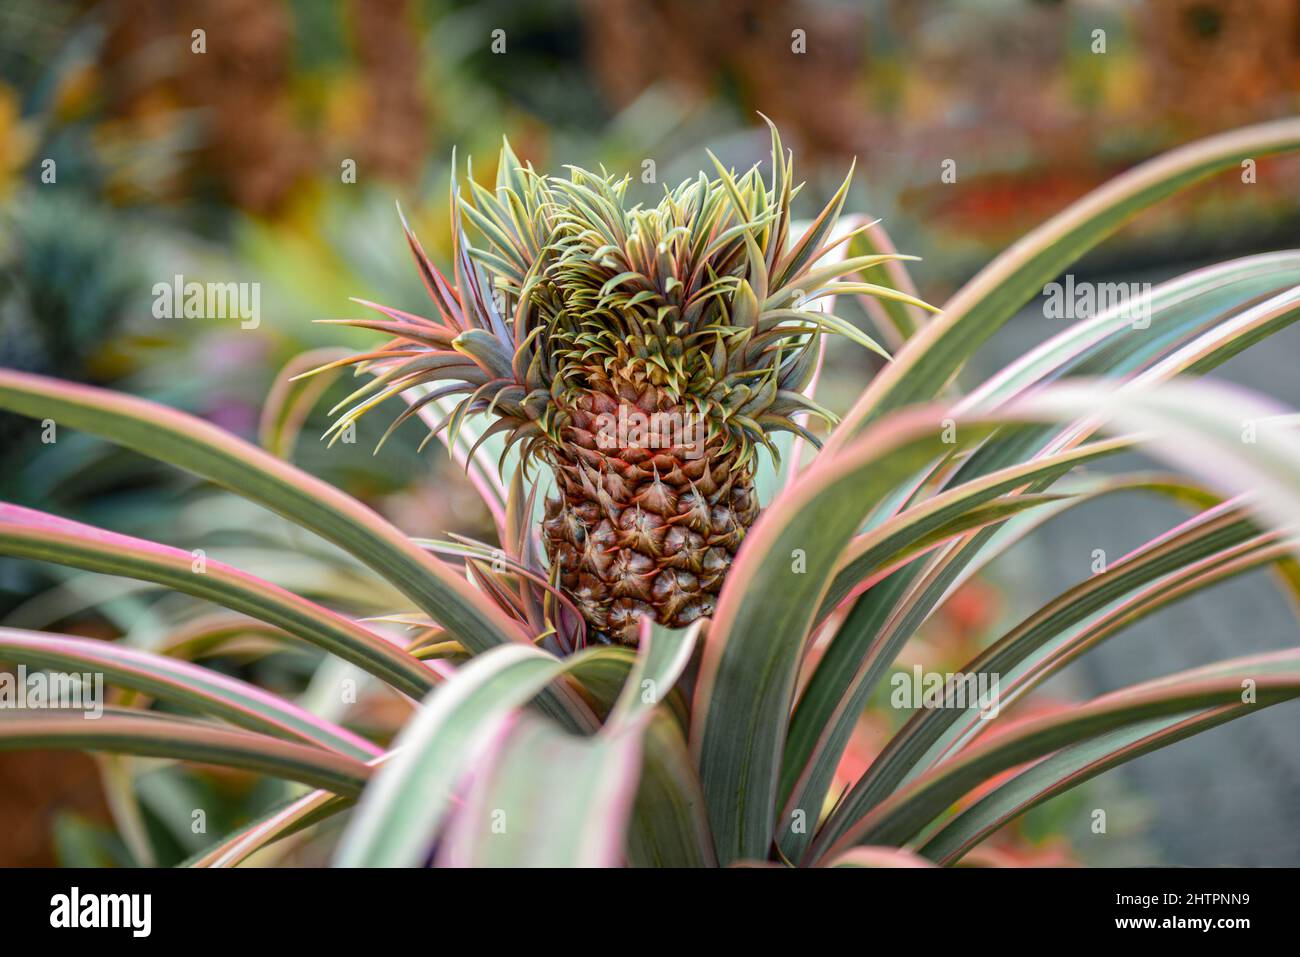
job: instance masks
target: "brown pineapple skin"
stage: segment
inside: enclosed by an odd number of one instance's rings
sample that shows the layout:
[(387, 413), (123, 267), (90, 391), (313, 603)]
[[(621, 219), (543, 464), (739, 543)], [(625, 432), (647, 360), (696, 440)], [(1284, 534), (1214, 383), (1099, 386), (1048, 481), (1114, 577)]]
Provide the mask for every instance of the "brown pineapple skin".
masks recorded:
[(718, 437), (697, 456), (692, 448), (668, 446), (655, 435), (641, 447), (599, 441), (603, 414), (618, 416), (619, 405), (645, 413), (675, 411), (652, 386), (638, 393), (624, 388), (621, 400), (601, 391), (581, 394), (570, 410), (569, 423), (562, 430), (563, 443), (549, 447), (547, 457), (556, 476), (558, 493), (547, 500), (542, 535), (552, 566), (558, 566), (560, 583), (574, 600), (588, 625), (590, 641), (636, 645), (639, 617), (649, 616), (668, 628), (679, 628), (713, 614), (716, 598), (746, 532), (759, 514), (751, 470), (734, 468), (737, 451), (720, 454), (723, 439)]

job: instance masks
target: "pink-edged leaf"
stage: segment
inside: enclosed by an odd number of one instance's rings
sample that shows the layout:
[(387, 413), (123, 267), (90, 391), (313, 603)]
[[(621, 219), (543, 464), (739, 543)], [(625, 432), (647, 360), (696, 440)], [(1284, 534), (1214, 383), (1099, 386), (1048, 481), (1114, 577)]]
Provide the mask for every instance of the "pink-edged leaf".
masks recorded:
[[(968, 394), (963, 401), (963, 408), (987, 408), (1078, 366), (1084, 358), (1094, 353), (1104, 344), (1111, 347), (1125, 339), (1148, 339), (1155, 347), (1166, 340), (1166, 330), (1192, 330), (1229, 313), (1225, 310), (1251, 305), (1258, 296), (1282, 292), (1300, 281), (1300, 251), (1287, 251), (1255, 255), (1203, 267), (1159, 284), (1137, 296), (1123, 300), (1089, 318), (1074, 323), (1046, 341), (1022, 354)], [(1102, 365), (1099, 359), (1090, 364), (1095, 367)], [(1106, 370), (1096, 368), (1093, 375)]]
[(272, 811), (185, 862), (184, 866), (196, 868), (225, 868), (238, 866), (254, 854), (316, 823), (351, 807), (356, 801), (324, 790), (315, 790)]
[(331, 652), (413, 696), (423, 696), (433, 686), (435, 675), (429, 668), (392, 643), (351, 620), (284, 589), (215, 560), (156, 543), (138, 539), (9, 504), (0, 504), (0, 553), (155, 582), (252, 616)]
[(365, 762), (332, 751), (205, 722), (154, 713), (105, 708), (97, 718), (82, 710), (38, 709), (7, 710), (0, 718), (0, 750), (54, 749), (100, 751), (163, 758), (229, 767), (304, 783), (354, 798), (362, 791), (370, 772)]
[(442, 625), (475, 650), (525, 639), (513, 622), (475, 590), (452, 569), (425, 552), (368, 507), (343, 492), (207, 422), (150, 401), (106, 390), (10, 370), (0, 370), (0, 407), (39, 419), (50, 418), (65, 427), (84, 429), (152, 457), (201, 475), (273, 510), (337, 544), (384, 577)]
[(277, 374), (262, 408), (258, 432), (259, 442), (264, 449), (282, 459), (291, 460), (297, 439), (311, 409), (338, 375), (317, 375), (305, 381), (295, 381), (295, 377), (305, 372), (350, 356), (351, 351), (338, 347), (327, 347), (307, 351), (292, 358)]
[[(1186, 565), (1155, 583), (1131, 595), (1099, 616), (1093, 616), (1028, 654), (1000, 674), (999, 699), (1001, 709), (1005, 709), (1072, 661), (1123, 629), (1182, 599), (1218, 583), (1263, 566), (1292, 560), (1295, 544), (1276, 533), (1263, 533)], [(942, 739), (935, 764), (967, 746), (990, 726), (966, 712)], [(1004, 654), (1025, 632), (1024, 627), (1013, 630), (962, 671), (977, 674), (987, 663), (993, 668), (1001, 668), (1012, 659)]]
[(501, 739), (476, 766), (462, 806), (455, 812), (439, 845), (438, 866), (469, 867), (499, 866), (608, 867), (621, 864), (624, 854), (624, 834), (637, 790), (641, 752), (640, 729), (627, 728), (586, 738), (576, 737), (539, 718), (522, 715), (502, 725)]
[(889, 411), (933, 398), (976, 350), (1026, 302), (1069, 265), (1143, 209), (1219, 171), (1237, 166), (1241, 160), (1300, 148), (1300, 120), (1288, 119), (1234, 130), (1183, 146), (1136, 166), (1088, 194), (1017, 242), (975, 276), (946, 304), (942, 313), (913, 336), (879, 375), (830, 438), (825, 450), (838, 451), (875, 419)]
[[(764, 856), (774, 835), (778, 767), (789, 719), (797, 665), (816, 610), (829, 586), (829, 576), (855, 528), (884, 498), (942, 452), (951, 455), (979, 441), (1001, 423), (1019, 421), (1059, 423), (1094, 415), (1111, 430), (1137, 429), (1146, 449), (1184, 467), (1223, 491), (1251, 491), (1274, 521), (1300, 521), (1300, 449), (1264, 431), (1255, 445), (1240, 442), (1242, 418), (1266, 418), (1276, 407), (1206, 383), (1168, 384), (1161, 389), (1117, 389), (1114, 385), (1081, 382), (1051, 386), (985, 417), (953, 419), (944, 406), (908, 408), (877, 421), (839, 455), (824, 456), (762, 516), (747, 537), (721, 595), (700, 668), (692, 720), (692, 750), (697, 758), (721, 862)], [(939, 441), (946, 423), (953, 427), (952, 444)]]
[[(929, 319), (926, 311), (902, 301), (858, 295), (858, 300), (863, 306), (892, 351), (896, 351)], [(921, 298), (905, 262), (891, 259), (862, 272), (863, 278), (873, 283), (895, 289), (914, 298)], [(895, 256), (898, 251), (885, 229), (878, 221), (870, 224), (851, 240), (848, 252), (852, 255), (875, 255)]]
[(454, 437), (447, 428), (441, 428), (447, 417), (453, 414), (456, 406), (456, 396), (421, 402), (429, 393), (428, 387), (415, 387), (402, 392), (402, 399), (412, 406), (420, 403), (416, 413), (431, 431), (436, 430), (437, 439), (444, 444), (453, 460), (464, 472), (492, 517), (500, 536), (507, 535), (506, 511), (509, 494), (497, 466), (505, 440), (496, 436), (484, 437), (485, 429), (477, 422), (463, 422)]
[[(842, 551), (872, 507), (938, 455), (953, 449), (941, 440), (943, 409), (921, 408), (901, 411), (863, 436), (850, 453), (835, 457), (822, 456), (766, 510), (747, 535), (721, 593), (700, 666), (692, 710), (691, 747), (699, 767), (720, 863), (766, 856), (774, 835), (777, 775), (803, 643)], [(971, 425), (958, 431), (958, 443), (973, 442), (994, 428)]]
[(425, 860), (437, 832), (449, 812), (451, 799), (465, 774), (502, 733), (503, 722), (546, 687), (582, 661), (581, 653), (563, 661), (524, 644), (504, 645), (471, 659), (448, 681), (427, 698), (413, 720), (404, 727), (393, 744), (394, 757), (377, 774), (352, 819), (335, 856), (340, 866), (417, 866)]
[[(786, 742), (781, 777), (782, 821), (792, 821), (794, 809), (822, 807), (840, 757), (874, 688), (887, 671), (911, 633), (902, 624), (908, 603), (898, 604), (899, 588), (905, 588), (910, 578), (882, 580), (879, 589), (856, 603), (837, 627), (800, 694)], [(1138, 473), (1130, 475), (1095, 476), (1066, 483), (1071, 496), (1056, 502), (1045, 503), (1011, 520), (1010, 525), (1028, 519), (1031, 529), (1043, 520), (1040, 513), (1051, 515), (1102, 496), (1130, 490), (1150, 491), (1199, 508), (1213, 508), (1219, 500), (1200, 486), (1167, 473)], [(813, 834), (784, 827), (779, 834), (782, 850), (791, 859), (800, 860)], [(981, 552), (981, 558), (990, 558), (1023, 534), (1025, 528), (1011, 528), (1005, 539)], [(885, 749), (889, 752), (906, 745), (908, 729), (895, 735)], [(1107, 574), (1127, 575), (1122, 562), (1113, 563)], [(859, 795), (855, 788), (844, 800), (855, 801)], [(1241, 534), (1254, 534), (1243, 521)], [(965, 569), (972, 572), (978, 565), (973, 563)], [(859, 784), (864, 787), (870, 783), (866, 777)]]
[(885, 800), (840, 837), (831, 847), (816, 842), (813, 853), (820, 859), (832, 859), (858, 843), (898, 845), (910, 840), (968, 791), (1002, 772), (1059, 750), (1143, 722), (1223, 706), (1251, 705), (1255, 709), (1300, 697), (1300, 650), (1241, 658), (1131, 687), (1057, 714), (1029, 720), (963, 752), (959, 757), (925, 773)]
[(79, 673), (86, 672), (102, 674), (106, 681), (224, 719), (243, 728), (325, 748), (365, 761), (382, 753), (378, 746), (280, 697), (248, 683), (170, 657), (153, 654), (106, 641), (5, 628), (0, 628), (0, 660)]
[[(1208, 557), (1231, 558), (1238, 546), (1263, 547), (1267, 543), (1236, 503), (1221, 503), (1147, 543), (1062, 594), (1029, 617), (961, 670), (963, 674), (1006, 674), (1013, 697), (1017, 672), (1025, 662), (1069, 643), (1071, 630), (1128, 593)], [(952, 737), (954, 724), (985, 707), (976, 703), (967, 708), (920, 708), (889, 741), (840, 802), (835, 814), (824, 823), (817, 837), (825, 846), (932, 760), (931, 755)], [(868, 693), (894, 659), (906, 634), (887, 625), (876, 638), (854, 677), (853, 692), (840, 698), (834, 714), (840, 746), (846, 738), (855, 707), (860, 712)], [(999, 684), (998, 704), (1011, 699), (1003, 696)], [(792, 844), (804, 849), (808, 842), (792, 840)]]
[(899, 512), (869, 531), (855, 537), (844, 553), (832, 584), (817, 616), (821, 621), (842, 601), (860, 587), (868, 576), (887, 570), (890, 558), (925, 535), (959, 518), (962, 513), (1033, 482), (1058, 478), (1077, 467), (1129, 449), (1133, 443), (1123, 439), (1111, 439), (1037, 458), (1027, 462), (991, 472), (976, 479), (956, 485)]

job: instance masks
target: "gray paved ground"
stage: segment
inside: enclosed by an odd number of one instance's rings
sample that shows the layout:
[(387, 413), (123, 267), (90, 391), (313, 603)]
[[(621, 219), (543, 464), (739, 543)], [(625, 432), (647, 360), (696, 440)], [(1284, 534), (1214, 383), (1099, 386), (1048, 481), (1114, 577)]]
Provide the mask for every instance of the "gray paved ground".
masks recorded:
[[(1300, 865), (1300, 704), (1298, 700), (1234, 722), (1143, 758), (1117, 772), (1122, 790), (1140, 798), (1146, 841), (1165, 863), (1179, 865)], [(1173, 607), (1119, 635), (1077, 662), (1067, 679), (1075, 692), (1100, 693), (1137, 681), (1239, 655), (1292, 646), (1300, 639), (1300, 627), (1265, 573), (1256, 573)], [(1132, 495), (1082, 506), (1048, 526), (1036, 539), (1009, 556), (1001, 572), (1011, 600), (1031, 608), (1089, 574), (1092, 548), (1104, 548), (1109, 556), (1118, 556), (1179, 522), (1181, 512), (1148, 496)], [(1259, 390), (1300, 409), (1300, 328), (1299, 324), (1237, 357), (1213, 374)], [(981, 368), (992, 369), (1060, 330), (1061, 322), (1043, 319), (1040, 307), (1026, 310), (999, 333), (977, 360)], [(1115, 278), (1158, 281), (1159, 275)], [(1098, 860), (1123, 859), (1125, 854), (1102, 854)]]

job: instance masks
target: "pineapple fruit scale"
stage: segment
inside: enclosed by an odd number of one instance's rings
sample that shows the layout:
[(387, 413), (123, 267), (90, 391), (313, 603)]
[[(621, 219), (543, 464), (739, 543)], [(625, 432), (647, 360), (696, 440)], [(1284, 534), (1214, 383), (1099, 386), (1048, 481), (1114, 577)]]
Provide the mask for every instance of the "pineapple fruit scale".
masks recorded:
[(562, 442), (548, 450), (547, 457), (556, 474), (558, 493), (548, 499), (543, 531), (548, 557), (560, 570), (560, 580), (599, 639), (631, 641), (637, 633), (637, 617), (648, 614), (667, 627), (682, 627), (712, 613), (716, 596), (745, 533), (759, 512), (750, 466), (737, 467), (738, 448), (722, 454), (718, 436), (711, 445), (681, 445), (676, 437), (647, 429), (644, 440), (621, 429), (611, 434), (610, 422), (626, 421), (629, 404), (648, 421), (690, 421), (664, 391), (648, 383), (643, 390), (627, 379), (618, 386), (585, 393), (578, 398), (562, 431)]

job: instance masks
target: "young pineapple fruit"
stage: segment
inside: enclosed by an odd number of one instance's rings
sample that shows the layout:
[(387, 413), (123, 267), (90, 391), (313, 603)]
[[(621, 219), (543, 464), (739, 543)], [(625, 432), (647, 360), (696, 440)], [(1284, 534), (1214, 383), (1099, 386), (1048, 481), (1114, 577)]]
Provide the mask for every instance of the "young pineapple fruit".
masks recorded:
[[(834, 417), (801, 393), (814, 371), (822, 334), (838, 334), (880, 352), (879, 347), (845, 320), (821, 311), (822, 298), (839, 293), (857, 293), (925, 305), (895, 290), (843, 278), (896, 256), (860, 256), (822, 266), (826, 254), (854, 234), (832, 237), (853, 172), (802, 235), (791, 235), (792, 161), (772, 129), (772, 176), (766, 183), (757, 167), (738, 177), (712, 157), (717, 176), (703, 174), (667, 191), (654, 207), (626, 204), (627, 180), (574, 168), (568, 178), (543, 176), (517, 160), (507, 143), (501, 152), (495, 191), (472, 182), (462, 199), (453, 176), (453, 275), (450, 281), (433, 266), (408, 227), (405, 233), (439, 317), (435, 320), (368, 303), (385, 318), (344, 322), (392, 335), (384, 347), (343, 361), (375, 376), (337, 407), (348, 407), (330, 429), (337, 434), (384, 399), (412, 390), (407, 407), (383, 437), (428, 404), (457, 398), (431, 435), (447, 427), (454, 436), (467, 415), (482, 413), (496, 419), (481, 437), (505, 433), (507, 451), (518, 445), (523, 465), (541, 461), (553, 469), (557, 492), (547, 501), (542, 533), (553, 577), (575, 601), (595, 641), (634, 643), (641, 615), (677, 628), (709, 615), (743, 538), (759, 514), (753, 474), (760, 447), (777, 454), (770, 434), (783, 429), (818, 442), (795, 416)], [(465, 220), (479, 235), (472, 244), (465, 231)]]

